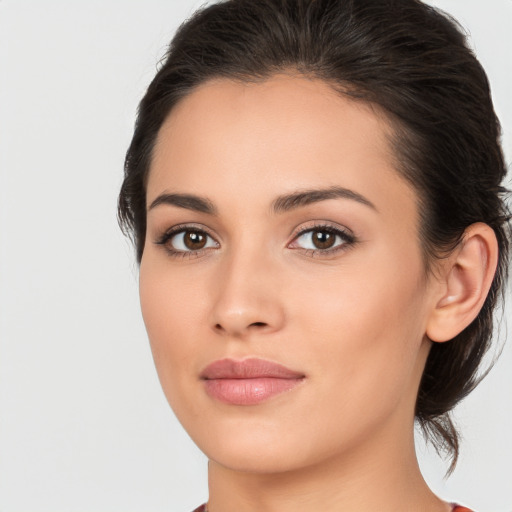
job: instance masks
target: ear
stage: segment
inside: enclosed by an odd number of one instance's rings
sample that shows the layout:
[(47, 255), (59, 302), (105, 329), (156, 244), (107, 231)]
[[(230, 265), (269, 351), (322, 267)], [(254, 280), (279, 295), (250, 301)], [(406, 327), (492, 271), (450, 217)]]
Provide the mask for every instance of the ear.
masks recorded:
[(441, 262), (439, 283), (434, 301), (434, 307), (428, 319), (426, 333), (430, 340), (437, 342), (442, 342), (450, 340), (464, 330), (478, 315), (484, 303), (492, 283), (498, 262), (498, 245), (494, 231), (485, 223), (474, 223), (466, 229), (462, 240), (459, 245), (450, 256)]

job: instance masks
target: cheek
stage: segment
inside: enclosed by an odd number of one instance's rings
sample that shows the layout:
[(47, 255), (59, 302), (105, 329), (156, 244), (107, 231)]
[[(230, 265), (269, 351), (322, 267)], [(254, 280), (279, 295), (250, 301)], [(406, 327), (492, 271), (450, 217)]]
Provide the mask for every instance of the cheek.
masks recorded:
[(198, 311), (202, 306), (200, 284), (185, 277), (186, 273), (170, 274), (168, 269), (158, 263), (149, 261), (150, 257), (145, 262), (144, 257), (140, 269), (139, 289), (141, 308), (156, 368), (164, 390), (168, 398), (174, 394), (174, 389), (182, 383), (185, 371), (190, 372), (191, 368), (195, 368), (197, 355), (196, 342), (201, 339), (199, 332), (201, 321)]
[[(290, 289), (289, 295), (295, 298), (294, 318), (298, 326), (298, 331), (306, 334), (298, 337), (303, 345), (299, 349), (307, 354), (329, 396), (329, 389), (343, 389), (345, 395), (339, 398), (339, 402), (349, 401), (356, 397), (373, 400), (376, 392), (391, 399), (398, 399), (415, 375), (416, 357), (423, 339), (424, 287), (421, 281), (422, 270), (420, 264), (404, 265), (404, 252), (400, 261), (394, 252), (389, 251), (376, 258), (361, 259), (357, 264), (327, 275), (309, 275), (302, 286)], [(413, 263), (421, 260), (410, 258)]]
[(381, 255), (377, 262), (368, 257), (354, 264), (327, 272), (306, 272), (290, 275), (288, 280), (291, 284), (287, 291), (289, 306), (295, 309), (296, 320), (311, 322), (314, 326), (314, 330), (332, 330), (333, 334), (348, 339), (357, 333), (367, 332), (368, 336), (357, 339), (357, 347), (373, 342), (389, 333), (404, 330), (409, 320), (418, 320), (407, 315), (407, 311), (415, 311), (421, 307), (421, 299), (423, 295), (423, 287), (418, 278), (420, 270), (412, 265), (402, 264), (390, 253), (387, 261)]
[(199, 323), (198, 311), (203, 305), (202, 299), (204, 295), (204, 276), (193, 275), (188, 269), (174, 270), (166, 259), (147, 251), (143, 257), (140, 268), (139, 281), (139, 292), (142, 312), (148, 333), (151, 341), (163, 342), (165, 337), (169, 345), (173, 338), (177, 338), (182, 330), (189, 332), (197, 327)]

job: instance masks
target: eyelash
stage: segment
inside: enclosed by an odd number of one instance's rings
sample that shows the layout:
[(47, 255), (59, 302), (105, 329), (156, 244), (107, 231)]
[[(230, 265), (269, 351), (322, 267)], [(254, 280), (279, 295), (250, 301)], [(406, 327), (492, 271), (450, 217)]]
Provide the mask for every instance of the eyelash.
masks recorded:
[[(355, 236), (347, 230), (327, 224), (314, 224), (303, 229), (295, 234), (291, 243), (293, 243), (305, 234), (317, 232), (326, 233), (340, 238), (342, 242), (332, 248), (322, 249), (293, 248), (293, 250), (300, 250), (309, 257), (318, 256), (331, 256), (352, 247), (357, 241)], [(177, 225), (164, 233), (161, 237), (156, 240), (155, 244), (163, 246), (169, 255), (174, 258), (192, 258), (199, 257), (205, 252), (214, 248), (210, 247), (195, 250), (182, 251), (174, 249), (169, 245), (169, 241), (178, 234), (189, 232), (198, 233), (215, 240), (204, 228), (200, 228), (192, 225)], [(218, 242), (215, 242), (218, 247)]]

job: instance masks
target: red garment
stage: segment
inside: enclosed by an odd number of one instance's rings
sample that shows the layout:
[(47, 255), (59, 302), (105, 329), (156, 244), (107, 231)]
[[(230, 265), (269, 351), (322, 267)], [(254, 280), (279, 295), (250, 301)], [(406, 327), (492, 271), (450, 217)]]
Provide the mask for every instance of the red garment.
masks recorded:
[[(452, 512), (472, 512), (471, 510), (465, 507), (454, 505), (453, 508)], [(194, 510), (193, 512), (206, 512), (206, 504), (204, 504)]]

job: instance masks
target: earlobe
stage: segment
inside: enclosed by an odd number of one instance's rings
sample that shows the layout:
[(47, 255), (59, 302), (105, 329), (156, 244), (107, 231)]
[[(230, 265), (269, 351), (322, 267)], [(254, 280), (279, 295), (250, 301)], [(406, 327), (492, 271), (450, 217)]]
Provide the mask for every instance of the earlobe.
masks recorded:
[(494, 231), (485, 223), (475, 223), (467, 228), (460, 244), (448, 258), (442, 262), (442, 279), (440, 283), (438, 295), (435, 299), (435, 304), (428, 321), (426, 334), (433, 342), (444, 342), (452, 339), (468, 326), (478, 315), (484, 303), (492, 283), (498, 260), (498, 245)]

